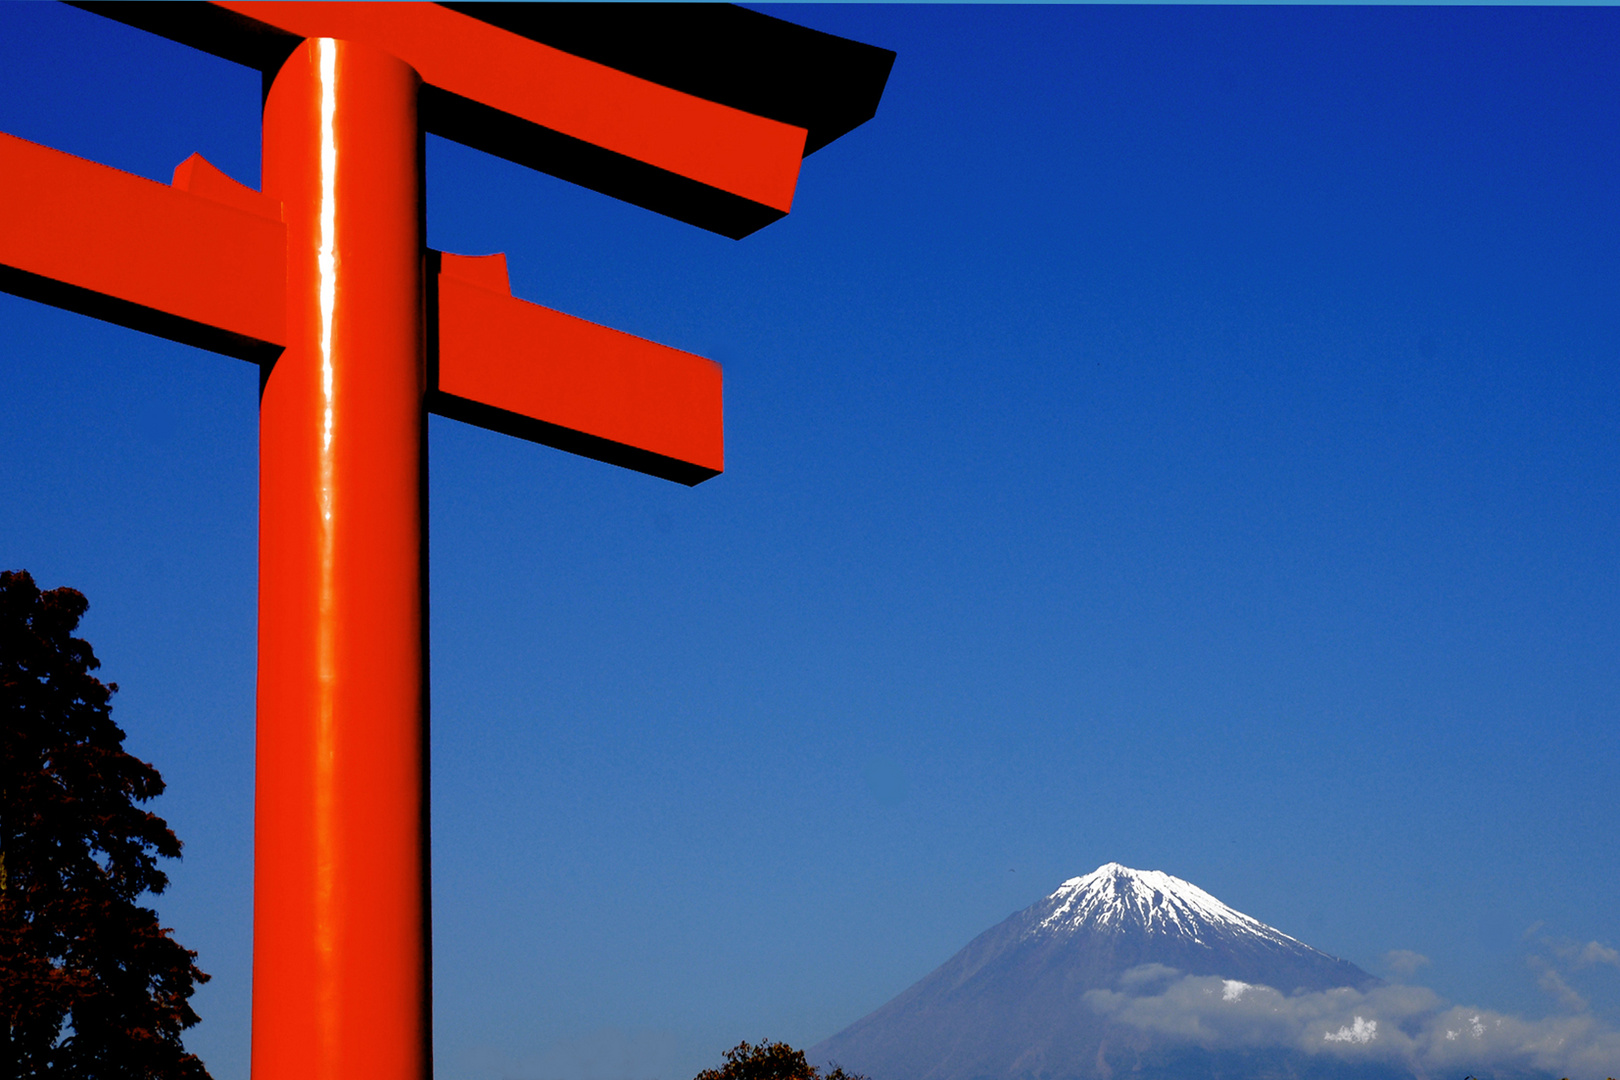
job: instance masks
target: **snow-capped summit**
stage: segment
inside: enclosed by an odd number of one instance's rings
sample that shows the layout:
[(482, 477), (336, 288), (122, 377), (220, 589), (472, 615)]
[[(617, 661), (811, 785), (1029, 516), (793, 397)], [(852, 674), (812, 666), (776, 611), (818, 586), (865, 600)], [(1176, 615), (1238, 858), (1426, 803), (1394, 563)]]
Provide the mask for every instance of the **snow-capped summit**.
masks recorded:
[(1301, 942), (1233, 908), (1189, 882), (1160, 871), (1140, 871), (1110, 861), (1089, 874), (1067, 880), (1034, 909), (1038, 919), (1028, 934), (1071, 934), (1086, 930), (1138, 931), (1186, 936), (1201, 944), (1209, 937), (1233, 934), (1255, 936), (1284, 947), (1309, 948)]
[[(1052, 893), (978, 936), (942, 966), (874, 1012), (809, 1051), (813, 1061), (834, 1061), (884, 1080), (1108, 1080), (1112, 1078), (1326, 1076), (1314, 1063), (1310, 1072), (1298, 1060), (1202, 1059), (1198, 1043), (1169, 1043), (1095, 1009), (1092, 995), (1137, 993), (1144, 981), (1219, 977), (1234, 1001), (1250, 986), (1268, 986), (1285, 995), (1350, 987), (1366, 991), (1379, 982), (1355, 965), (1318, 950), (1227, 905), (1191, 883), (1160, 871), (1140, 871), (1112, 862), (1064, 882)], [(1358, 1080), (1376, 1075), (1359, 1071)]]

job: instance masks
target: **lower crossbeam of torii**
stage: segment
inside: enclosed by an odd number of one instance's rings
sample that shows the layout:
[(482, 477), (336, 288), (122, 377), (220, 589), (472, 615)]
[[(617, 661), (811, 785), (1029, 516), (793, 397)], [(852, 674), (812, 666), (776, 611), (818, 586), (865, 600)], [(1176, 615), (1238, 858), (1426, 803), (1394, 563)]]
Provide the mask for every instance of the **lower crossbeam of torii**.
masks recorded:
[(254, 1080), (419, 1080), (431, 1074), (427, 905), (425, 565), (426, 414), (437, 413), (691, 485), (723, 470), (721, 373), (713, 362), (512, 298), (503, 256), (465, 257), (424, 248), (423, 133), (428, 130), (739, 239), (789, 211), (802, 157), (872, 117), (895, 55), (741, 9), (706, 5), (236, 3), (79, 5), (257, 68), (264, 73), (262, 189), (255, 192), (193, 155), (165, 186), (0, 133), (0, 289), (258, 363), (261, 371), (259, 600), (252, 1050)]

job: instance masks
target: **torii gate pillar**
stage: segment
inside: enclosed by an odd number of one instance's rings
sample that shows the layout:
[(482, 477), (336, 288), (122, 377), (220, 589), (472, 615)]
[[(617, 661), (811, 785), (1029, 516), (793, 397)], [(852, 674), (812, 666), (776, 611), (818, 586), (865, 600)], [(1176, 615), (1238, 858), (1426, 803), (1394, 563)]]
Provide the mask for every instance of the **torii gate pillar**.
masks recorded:
[(322, 37), (302, 42), (272, 83), (264, 111), (263, 191), (282, 203), (288, 243), (286, 348), (264, 377), (261, 398), (260, 580), (252, 1050), (254, 1080), (419, 1080), (428, 1075), (428, 1042), (424, 722), (426, 710), (422, 466), (426, 382), (422, 152), (416, 71), (387, 52)]

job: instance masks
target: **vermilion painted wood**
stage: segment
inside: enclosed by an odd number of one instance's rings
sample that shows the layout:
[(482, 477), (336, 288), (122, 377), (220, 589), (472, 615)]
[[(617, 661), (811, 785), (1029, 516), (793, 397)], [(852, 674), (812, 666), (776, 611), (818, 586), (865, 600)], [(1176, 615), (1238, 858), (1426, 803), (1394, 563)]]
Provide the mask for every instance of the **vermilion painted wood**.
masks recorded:
[(229, 205), (248, 213), (278, 221), (281, 221), (281, 206), (277, 201), (232, 179), (196, 152), (174, 169), (172, 187), (212, 200)]
[(713, 361), (511, 297), (507, 288), (504, 257), (468, 258), (445, 254), (438, 280), (439, 350), (433, 411), (690, 484), (720, 473), (724, 465), (721, 367)]
[(242, 356), (271, 356), (284, 339), (284, 269), (285, 231), (274, 203), (242, 188), (259, 203), (221, 198), (222, 186), (208, 177), (208, 189), (194, 194), (0, 133), (0, 265), (11, 272), (0, 278), (0, 287), (120, 323)]
[(227, 0), (220, 7), (301, 37), (331, 36), (386, 50), (414, 67), (428, 84), (569, 136), (784, 212), (790, 210), (807, 134), (806, 130), (677, 91), (562, 51), (433, 4), (377, 2), (300, 3), (277, 0)]
[[(285, 343), (286, 234), (279, 201), (236, 182), (196, 154), (178, 167), (171, 187), (0, 133), (0, 268), (0, 287), (59, 303), (128, 326), (269, 363)], [(490, 259), (445, 255), (438, 297), (438, 378), (432, 411), (691, 485), (723, 470), (723, 418), (720, 368), (711, 361), (510, 297), (504, 268), (486, 272)]]
[(260, 561), (252, 1056), (254, 1080), (423, 1080), (428, 1074), (424, 817), (423, 398), (426, 387), (421, 138), (416, 113), (418, 78), (402, 60), (366, 46), (321, 39), (301, 44), (268, 91), (264, 120), (264, 190), (282, 203), (287, 228), (286, 349), (268, 373), (261, 399)]

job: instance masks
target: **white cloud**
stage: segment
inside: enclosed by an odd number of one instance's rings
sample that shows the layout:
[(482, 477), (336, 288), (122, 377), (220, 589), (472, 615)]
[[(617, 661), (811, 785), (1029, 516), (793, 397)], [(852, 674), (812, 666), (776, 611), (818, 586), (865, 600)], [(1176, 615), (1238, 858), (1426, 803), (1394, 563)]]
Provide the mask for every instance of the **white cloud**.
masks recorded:
[(1159, 963), (1148, 963), (1131, 968), (1121, 975), (1119, 985), (1123, 990), (1140, 994), (1182, 978), (1182, 971)]
[(1574, 1012), (1584, 1012), (1588, 1006), (1587, 1000), (1571, 986), (1561, 973), (1536, 957), (1530, 957), (1531, 966), (1539, 971), (1537, 983), (1541, 988), (1556, 998), (1562, 1006)]
[(1167, 979), (1163, 966), (1156, 966), (1151, 980), (1129, 972), (1118, 990), (1092, 990), (1085, 995), (1088, 1005), (1108, 1018), (1212, 1049), (1291, 1047), (1314, 1055), (1406, 1066), (1416, 1075), (1519, 1070), (1566, 1075), (1611, 1076), (1620, 1057), (1620, 1033), (1588, 1014), (1531, 1020), (1485, 1010), (1451, 1006), (1425, 987), (1386, 985), (1364, 992), (1348, 988), (1287, 996), (1269, 987), (1213, 977), (1184, 976)]
[(1582, 946), (1575, 956), (1574, 961), (1576, 968), (1582, 968), (1602, 964), (1620, 967), (1620, 951), (1603, 945), (1595, 941), (1591, 941)]
[(1537, 983), (1565, 1009), (1578, 1013), (1586, 1012), (1590, 1003), (1571, 981), (1581, 979), (1579, 973), (1602, 964), (1620, 967), (1620, 951), (1594, 940), (1583, 943), (1573, 939), (1541, 935), (1539, 923), (1526, 931), (1525, 938), (1533, 950), (1524, 957), (1528, 966), (1537, 973)]
[(1359, 1015), (1355, 1017), (1352, 1025), (1343, 1026), (1336, 1032), (1324, 1034), (1324, 1041), (1364, 1044), (1373, 1041), (1377, 1036), (1378, 1021), (1374, 1020), (1367, 1020)]

